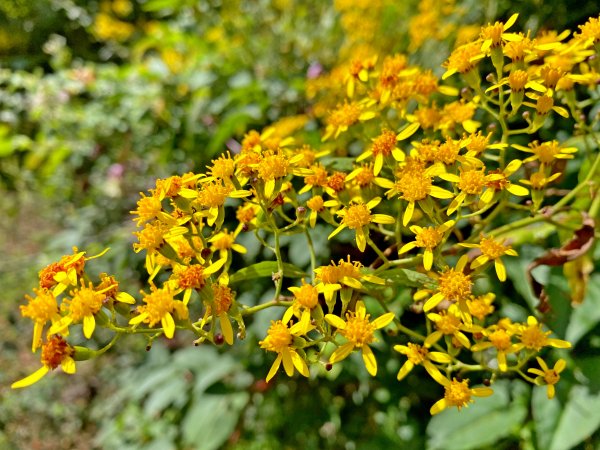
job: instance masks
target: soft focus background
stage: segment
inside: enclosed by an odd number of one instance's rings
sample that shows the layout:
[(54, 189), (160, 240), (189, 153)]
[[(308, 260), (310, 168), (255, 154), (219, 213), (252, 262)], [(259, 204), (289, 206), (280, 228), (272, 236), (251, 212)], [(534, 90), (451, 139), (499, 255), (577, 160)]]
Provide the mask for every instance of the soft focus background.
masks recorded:
[[(130, 293), (139, 291), (143, 278), (143, 256), (131, 252), (134, 226), (129, 217), (140, 193), (153, 186), (155, 179), (189, 171), (201, 171), (218, 153), (234, 148), (248, 130), (259, 129), (284, 117), (311, 113), (310, 80), (330, 71), (362, 45), (384, 52), (410, 53), (410, 61), (443, 73), (441, 65), (455, 44), (478, 34), (480, 26), (519, 12), (518, 30), (572, 29), (599, 13), (598, 2), (545, 1), (409, 0), (401, 1), (237, 0), (0, 0), (0, 287), (0, 449), (56, 450), (61, 449), (379, 449), (600, 449), (600, 275), (592, 274), (584, 304), (574, 311), (566, 299), (556, 309), (552, 328), (575, 344), (571, 353), (558, 353), (569, 361), (554, 401), (547, 402), (544, 389), (507, 379), (494, 384), (496, 395), (457, 414), (450, 410), (431, 420), (428, 410), (440, 393), (431, 391), (431, 381), (411, 377), (399, 384), (395, 379), (400, 361), (392, 361), (372, 380), (360, 365), (349, 363), (317, 380), (280, 377), (268, 387), (263, 381), (273, 358), (256, 348), (273, 314), (260, 314), (250, 326), (248, 338), (226, 352), (210, 347), (195, 348), (183, 337), (156, 343), (148, 353), (142, 336), (122, 339), (116, 349), (99, 360), (79, 364), (76, 377), (56, 373), (22, 392), (10, 391), (10, 383), (37, 368), (40, 361), (30, 352), (30, 321), (20, 319), (18, 306), (37, 283), (37, 271), (77, 246), (93, 254), (108, 246), (112, 249), (96, 268), (115, 274)], [(525, 265), (542, 250), (530, 245), (508, 267), (511, 282), (497, 288), (498, 296), (532, 298), (523, 276)], [(285, 242), (295, 265), (306, 266), (302, 245)], [(549, 270), (548, 281), (558, 297), (570, 289)], [(266, 286), (253, 282), (239, 299), (261, 296)], [(259, 257), (260, 249), (249, 247), (247, 262)], [(320, 257), (326, 264), (330, 256), (323, 241)]]

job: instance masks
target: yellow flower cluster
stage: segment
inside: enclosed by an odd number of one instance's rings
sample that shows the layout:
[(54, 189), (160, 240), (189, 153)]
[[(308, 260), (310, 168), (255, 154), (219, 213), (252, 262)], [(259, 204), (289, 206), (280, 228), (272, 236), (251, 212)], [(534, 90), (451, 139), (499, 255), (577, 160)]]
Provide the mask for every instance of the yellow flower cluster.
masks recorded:
[[(551, 370), (538, 355), (545, 347), (568, 348), (570, 344), (554, 337), (532, 313), (518, 322), (502, 316), (490, 286), (508, 279), (505, 261), (518, 256), (519, 230), (543, 222), (555, 224), (565, 220), (564, 209), (575, 199), (589, 200), (598, 189), (587, 182), (598, 176), (600, 156), (589, 149), (590, 169), (580, 185), (556, 202), (550, 187), (561, 179), (567, 163), (579, 153), (572, 142), (559, 142), (563, 134), (548, 138), (551, 123), (559, 122), (568, 133), (593, 127), (581, 112), (589, 97), (588, 89), (600, 80), (597, 54), (597, 19), (591, 19), (569, 41), (564, 33), (535, 35), (510, 31), (518, 19), (515, 14), (505, 23), (489, 24), (450, 54), (440, 75), (410, 64), (409, 55), (361, 53), (309, 87), (316, 101), (313, 117), (300, 116), (243, 136), (239, 151), (215, 158), (205, 172), (162, 179), (139, 200), (133, 214), (139, 229), (133, 250), (144, 253), (151, 286), (132, 311), (126, 310), (124, 320), (118, 302), (135, 303), (108, 274), (95, 283), (85, 275), (86, 254), (76, 252), (40, 272), (40, 285), (21, 312), (34, 322), (33, 350), (39, 348), (46, 325), (49, 342), (68, 335), (69, 328), (81, 322), (86, 339), (92, 336), (96, 322), (116, 333), (155, 333), (171, 338), (180, 330), (195, 334), (195, 343), (233, 344), (245, 336), (245, 318), (266, 308), (283, 308), (280, 320), (273, 321), (259, 347), (277, 355), (266, 380), (273, 378), (281, 366), (290, 377), (296, 371), (307, 377), (359, 351), (369, 374), (376, 376), (378, 366), (372, 343), (386, 339), (404, 359), (397, 379), (401, 380), (419, 364), (445, 391), (443, 399), (431, 406), (432, 415), (450, 406), (466, 407), (473, 397), (491, 395), (493, 387), (471, 388), (465, 374), (478, 372), (491, 380), (511, 372), (533, 383), (547, 385), (550, 398), (566, 362), (560, 360)], [(236, 301), (236, 258), (247, 251), (238, 240), (241, 234), (251, 234), (274, 255), (270, 272), (275, 290), (272, 300), (252, 307)], [(302, 270), (289, 264), (280, 240), (283, 235), (305, 239), (312, 266), (299, 285), (289, 286)], [(312, 239), (316, 226), (348, 246), (328, 265), (322, 265)], [(397, 292), (414, 287), (412, 310), (421, 314), (422, 324), (404, 325)], [(77, 354), (73, 349), (43, 364), (47, 371)], [(308, 121), (322, 126), (319, 139), (309, 139)], [(539, 368), (528, 369), (538, 378), (530, 378), (522, 368), (537, 357)], [(394, 338), (378, 334), (385, 327)], [(346, 2), (335, 2), (344, 11)]]

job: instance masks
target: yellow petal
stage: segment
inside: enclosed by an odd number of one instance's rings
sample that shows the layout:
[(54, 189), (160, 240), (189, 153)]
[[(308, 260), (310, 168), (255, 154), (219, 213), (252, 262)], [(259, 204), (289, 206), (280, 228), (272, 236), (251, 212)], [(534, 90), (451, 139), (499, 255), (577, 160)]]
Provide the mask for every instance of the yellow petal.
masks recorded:
[(339, 329), (345, 329), (346, 325), (346, 323), (344, 320), (337, 316), (332, 314), (328, 314), (323, 318), (331, 325)]
[(330, 361), (332, 364), (340, 361), (344, 359), (352, 352), (354, 348), (354, 344), (350, 342), (348, 342), (340, 347), (334, 351), (330, 357)]
[(61, 363), (61, 368), (65, 373), (70, 374), (74, 374), (76, 371), (76, 367), (74, 359), (70, 357), (65, 357)]
[(24, 378), (18, 381), (13, 383), (11, 386), (12, 389), (21, 388), (29, 386), (39, 381), (42, 377), (48, 373), (49, 369), (47, 366), (43, 366), (35, 372)]
[(133, 304), (136, 302), (134, 297), (129, 294), (125, 292), (119, 292), (116, 297), (116, 300), (122, 303)]
[(400, 381), (408, 375), (413, 368), (414, 367), (414, 363), (413, 363), (409, 360), (407, 360), (403, 365), (399, 371), (397, 376), (397, 380)]
[(297, 352), (293, 351), (291, 354), (292, 359), (294, 366), (298, 371), (301, 374), (306, 377), (309, 377), (309, 370), (307, 365), (305, 361), (300, 356)]
[(284, 369), (287, 375), (291, 377), (293, 375), (294, 371), (294, 367), (290, 350), (286, 348), (285, 348), (282, 353), (282, 358)]
[(168, 313), (165, 313), (161, 319), (161, 325), (162, 325), (165, 336), (170, 339), (173, 338), (175, 330), (175, 323), (173, 318), (171, 314), (167, 312)]
[(282, 354), (278, 354), (278, 355), (270, 369), (268, 373), (266, 378), (266, 382), (269, 382), (277, 372), (280, 366), (282, 359)]
[(83, 328), (84, 336), (88, 339), (90, 339), (92, 335), (95, 328), (95, 321), (94, 316), (90, 314), (83, 317)]
[(431, 407), (430, 412), (431, 415), (435, 415), (443, 411), (447, 406), (446, 399), (442, 399), (437, 402)]
[(228, 317), (226, 313), (219, 314), (219, 319), (222, 333), (225, 339), (225, 342), (229, 345), (233, 345), (234, 340), (233, 329)]
[(388, 325), (394, 318), (395, 316), (393, 312), (389, 312), (373, 320), (372, 324), (376, 330), (384, 327)]
[(374, 355), (372, 351), (368, 345), (364, 345), (362, 348), (362, 354), (364, 363), (366, 368), (368, 372), (371, 376), (376, 376), (377, 372), (377, 363)]

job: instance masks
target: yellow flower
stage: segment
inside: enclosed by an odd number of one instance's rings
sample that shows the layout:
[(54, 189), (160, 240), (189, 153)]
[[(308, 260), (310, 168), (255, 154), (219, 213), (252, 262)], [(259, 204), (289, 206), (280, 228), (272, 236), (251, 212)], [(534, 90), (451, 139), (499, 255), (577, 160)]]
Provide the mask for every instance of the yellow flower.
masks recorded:
[(539, 143), (537, 140), (528, 145), (527, 147), (515, 144), (512, 145), (519, 150), (530, 153), (534, 155), (523, 160), (523, 163), (527, 163), (532, 161), (539, 160), (541, 164), (540, 171), (542, 171), (544, 166), (551, 164), (556, 160), (573, 159), (574, 155), (578, 149), (575, 147), (562, 147), (557, 140)]
[(68, 326), (72, 323), (77, 323), (83, 321), (83, 331), (86, 338), (90, 339), (95, 328), (95, 316), (100, 310), (106, 297), (105, 292), (113, 288), (113, 286), (109, 286), (100, 291), (94, 289), (91, 282), (88, 287), (83, 286), (70, 292), (72, 298), (63, 300), (61, 306), (61, 310), (67, 312), (67, 316), (64, 317), (59, 321), (53, 324), (49, 331), (49, 334), (61, 333), (65, 334)]
[(492, 304), (495, 299), (495, 294), (491, 293), (488, 293), (477, 297), (473, 297), (466, 302), (470, 315), (482, 321), (489, 315), (493, 313), (495, 309)]
[(370, 315), (366, 313), (366, 309), (363, 301), (357, 301), (355, 311), (347, 312), (345, 321), (338, 316), (331, 314), (325, 315), (325, 320), (331, 325), (337, 328), (337, 332), (345, 338), (347, 342), (336, 349), (329, 358), (332, 364), (340, 361), (344, 359), (355, 349), (361, 349), (364, 363), (367, 370), (374, 377), (377, 372), (377, 363), (374, 355), (369, 345), (377, 340), (374, 335), (375, 330), (385, 327), (394, 319), (394, 314), (390, 312), (384, 314), (371, 322), (369, 320)]
[(70, 346), (60, 335), (53, 335), (42, 346), (42, 350), (41, 357), (42, 367), (35, 372), (25, 378), (15, 382), (11, 386), (13, 389), (26, 387), (32, 385), (38, 381), (51, 370), (55, 370), (59, 365), (65, 373), (72, 374), (76, 372), (75, 362), (73, 358), (75, 351), (74, 347)]
[(423, 266), (427, 271), (431, 270), (433, 262), (433, 249), (437, 247), (443, 240), (447, 231), (451, 230), (455, 222), (451, 220), (436, 227), (429, 227), (425, 228), (415, 225), (411, 226), (410, 229), (416, 236), (416, 240), (403, 245), (398, 252), (400, 255), (407, 252), (416, 247), (424, 248), (423, 261)]
[(147, 323), (150, 327), (154, 327), (157, 323), (161, 323), (165, 336), (170, 339), (173, 338), (175, 330), (175, 323), (172, 315), (176, 310), (180, 319), (187, 319), (187, 307), (180, 301), (174, 300), (172, 292), (168, 289), (155, 289), (149, 294), (144, 295), (143, 301), (146, 305), (137, 307), (138, 315), (132, 318), (128, 324), (135, 325), (141, 323)]
[(399, 382), (408, 375), (415, 365), (422, 365), (431, 377), (439, 383), (443, 385), (445, 377), (441, 373), (438, 368), (432, 361), (443, 364), (447, 364), (451, 363), (452, 359), (448, 354), (440, 352), (431, 352), (427, 346), (422, 346), (418, 344), (410, 343), (406, 345), (395, 345), (394, 350), (406, 356), (407, 360), (401, 367), (397, 376)]
[(279, 353), (267, 375), (266, 380), (268, 382), (274, 377), (282, 362), (287, 376), (292, 376), (294, 372), (294, 368), (305, 377), (309, 377), (309, 370), (305, 360), (300, 355), (294, 347), (294, 337), (298, 337), (305, 334), (315, 327), (310, 324), (309, 315), (303, 315), (301, 320), (297, 323), (289, 327), (281, 320), (275, 321), (271, 321), (271, 325), (267, 332), (267, 337), (263, 340), (259, 342), (260, 348)]
[[(447, 268), (438, 275), (438, 286), (435, 293), (424, 303), (424, 311), (427, 312), (434, 308), (443, 300), (447, 300), (451, 302), (464, 302), (470, 297), (473, 283), (470, 275), (465, 274), (463, 270), (466, 265), (468, 259), (465, 255), (459, 259), (455, 268)], [(419, 298), (430, 291), (424, 290), (416, 293), (414, 298)], [(461, 307), (461, 311), (467, 310), (465, 302), (465, 309)]]
[[(213, 283), (211, 287), (214, 309), (214, 315), (218, 317), (221, 330), (226, 343), (233, 346), (234, 338), (233, 330), (228, 313), (234, 302), (234, 293), (228, 285)], [(212, 307), (208, 307), (206, 313), (207, 316), (213, 314)]]
[(374, 157), (374, 164), (373, 173), (376, 177), (381, 172), (384, 161), (389, 155), (393, 156), (394, 160), (401, 162), (405, 160), (405, 155), (396, 145), (396, 141), (406, 140), (416, 132), (420, 126), (419, 123), (412, 123), (406, 127), (398, 134), (385, 128), (380, 135), (374, 139), (370, 149), (364, 152), (356, 158), (357, 163), (372, 156)]
[(237, 234), (233, 232), (229, 233), (227, 229), (225, 229), (211, 237), (208, 241), (212, 244), (210, 248), (214, 252), (218, 251), (221, 258), (226, 258), (230, 250), (233, 250), (241, 254), (245, 254), (248, 250), (240, 244), (235, 243), (235, 241)]
[(471, 269), (476, 269), (484, 265), (489, 261), (494, 261), (495, 269), (499, 280), (503, 282), (506, 281), (506, 269), (501, 259), (500, 259), (502, 255), (518, 256), (517, 252), (509, 246), (503, 244), (504, 241), (498, 241), (492, 238), (481, 236), (479, 244), (460, 243), (459, 245), (469, 248), (476, 248), (481, 251), (481, 255), (475, 258), (472, 262), (470, 266)]
[(495, 347), (497, 351), (497, 356), (498, 368), (503, 372), (507, 371), (507, 363), (506, 354), (516, 353), (520, 347), (512, 342), (512, 337), (514, 334), (514, 327), (491, 326), (491, 327), (481, 332), (488, 340), (487, 341), (479, 342), (471, 347), (471, 352), (477, 352), (485, 350), (492, 347)]
[(566, 368), (566, 361), (563, 359), (559, 359), (555, 364), (553, 368), (549, 369), (545, 362), (540, 357), (536, 357), (537, 361), (541, 368), (542, 369), (531, 368), (527, 371), (539, 376), (535, 380), (538, 385), (547, 385), (547, 395), (548, 399), (552, 399), (555, 394), (555, 385), (560, 379), (560, 373)]
[(371, 283), (385, 285), (385, 280), (376, 276), (362, 273), (363, 265), (357, 261), (351, 262), (349, 254), (346, 261), (342, 259), (336, 264), (332, 261), (330, 265), (318, 267), (314, 271), (316, 276), (318, 293), (323, 293), (326, 301), (331, 311), (335, 302), (335, 293), (340, 289), (343, 304), (347, 305), (351, 298), (353, 289), (360, 290), (364, 289), (360, 279)]
[(431, 347), (440, 339), (444, 336), (450, 336), (454, 338), (465, 348), (470, 348), (471, 345), (469, 340), (463, 331), (471, 332), (479, 330), (479, 327), (465, 325), (462, 321), (459, 312), (456, 307), (452, 307), (447, 310), (439, 313), (431, 313), (427, 314), (427, 318), (435, 323), (436, 330), (427, 336), (425, 343), (426, 347)]
[(521, 342), (517, 344), (519, 350), (523, 348), (530, 350), (534, 350), (537, 352), (544, 347), (549, 346), (557, 348), (571, 348), (571, 343), (570, 342), (554, 338), (548, 338), (552, 331), (542, 331), (541, 325), (534, 316), (529, 316), (527, 319), (527, 325), (524, 324), (519, 327), (517, 334)]
[(493, 394), (493, 390), (489, 387), (469, 388), (469, 380), (457, 381), (455, 377), (452, 381), (445, 379), (444, 385), (445, 389), (444, 398), (438, 401), (431, 407), (430, 412), (432, 415), (436, 415), (448, 407), (455, 406), (459, 410), (463, 407), (468, 406), (469, 403), (473, 402), (472, 397), (486, 397)]
[(28, 301), (28, 305), (21, 305), (20, 309), (22, 317), (27, 317), (33, 320), (34, 326), (32, 344), (32, 353), (41, 345), (43, 328), (48, 321), (57, 322), (60, 318), (57, 301), (54, 295), (47, 289), (33, 289), (37, 297), (33, 298), (28, 295), (25, 296)]
[(420, 207), (425, 210), (430, 210), (427, 200), (431, 197), (442, 199), (448, 199), (453, 198), (454, 194), (437, 186), (433, 186), (432, 177), (440, 174), (441, 169), (437, 166), (431, 166), (425, 169), (423, 164), (407, 158), (407, 165), (394, 184), (390, 181), (385, 187), (389, 189), (386, 193), (387, 198), (397, 195), (408, 202), (403, 214), (402, 222), (404, 226), (408, 225), (414, 213), (415, 203), (419, 203)]
[(372, 111), (365, 110), (364, 104), (357, 102), (347, 102), (338, 106), (338, 107), (330, 113), (327, 119), (327, 126), (322, 141), (326, 141), (331, 137), (337, 138), (341, 133), (347, 131), (350, 126), (360, 121), (371, 120), (376, 114)]
[(371, 210), (381, 202), (381, 197), (376, 197), (365, 204), (361, 202), (349, 206), (338, 212), (337, 215), (342, 217), (341, 225), (332, 232), (328, 237), (329, 240), (345, 228), (349, 228), (355, 230), (357, 247), (361, 252), (365, 252), (368, 237), (369, 237), (369, 223), (390, 224), (395, 223), (395, 219), (391, 216), (382, 214), (371, 214)]
[(307, 284), (303, 278), (301, 287), (295, 286), (288, 288), (294, 294), (294, 300), (292, 305), (285, 312), (282, 320), (285, 324), (290, 320), (292, 316), (301, 317), (303, 312), (307, 311), (309, 312), (315, 309), (319, 310), (319, 314), (322, 318), (323, 313), (319, 304), (319, 289), (311, 284)]

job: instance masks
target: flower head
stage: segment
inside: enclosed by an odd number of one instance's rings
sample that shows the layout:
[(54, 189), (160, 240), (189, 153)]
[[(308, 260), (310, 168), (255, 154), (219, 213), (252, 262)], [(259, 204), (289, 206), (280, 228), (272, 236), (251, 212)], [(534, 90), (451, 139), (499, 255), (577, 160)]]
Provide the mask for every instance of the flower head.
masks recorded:
[(455, 377), (452, 381), (445, 379), (444, 385), (445, 389), (444, 398), (435, 403), (430, 409), (430, 413), (434, 415), (439, 413), (448, 407), (454, 406), (459, 410), (463, 407), (468, 406), (469, 403), (473, 402), (472, 397), (486, 397), (493, 394), (493, 390), (489, 387), (469, 388), (469, 380), (466, 379), (459, 382)]
[(362, 351), (363, 359), (368, 372), (374, 377), (377, 372), (377, 363), (374, 355), (369, 345), (376, 340), (374, 334), (375, 330), (385, 327), (394, 319), (394, 314), (390, 312), (386, 313), (372, 321), (369, 320), (370, 315), (366, 313), (366, 309), (363, 302), (359, 301), (356, 305), (355, 311), (347, 311), (345, 321), (338, 316), (331, 314), (325, 315), (325, 320), (331, 325), (337, 328), (337, 332), (345, 338), (347, 342), (336, 349), (330, 357), (330, 362), (335, 363), (344, 359), (355, 349), (359, 349)]
[(532, 368), (528, 369), (529, 372), (539, 376), (535, 380), (538, 385), (547, 385), (547, 395), (548, 399), (552, 399), (555, 394), (555, 384), (557, 384), (560, 379), (560, 374), (566, 366), (566, 361), (563, 359), (559, 359), (551, 370), (539, 356), (535, 358), (542, 369)]

